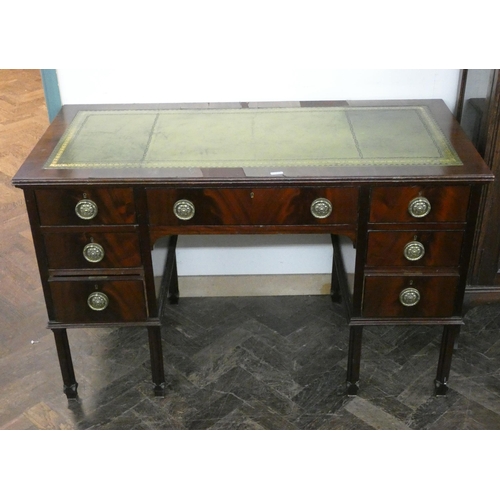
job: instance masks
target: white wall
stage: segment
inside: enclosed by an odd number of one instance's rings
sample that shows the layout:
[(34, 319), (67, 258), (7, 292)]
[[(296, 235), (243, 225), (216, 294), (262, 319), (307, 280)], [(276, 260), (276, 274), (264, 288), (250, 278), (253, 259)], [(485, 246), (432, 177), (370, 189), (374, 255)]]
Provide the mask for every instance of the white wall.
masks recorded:
[(228, 64), (224, 70), (219, 67), (211, 73), (208, 68), (199, 69), (191, 67), (136, 68), (104, 70), (57, 69), (62, 101), (65, 104), (98, 103), (197, 102), (316, 100), (435, 98), (442, 98), (453, 112), (455, 107), (458, 87), (459, 71), (454, 69), (438, 70), (409, 69), (391, 70), (371, 69), (367, 70), (351, 69), (343, 70), (325, 67), (320, 68), (278, 67), (263, 66), (260, 71), (253, 66), (247, 70)]
[[(266, 64), (245, 69), (243, 65), (217, 64), (217, 69), (211, 71), (209, 65), (199, 68), (193, 66), (167, 63), (153, 68), (134, 68), (89, 70), (57, 69), (62, 104), (113, 103), (250, 101), (391, 99), (441, 98), (451, 110), (455, 110), (459, 79), (459, 70), (449, 69), (403, 69), (391, 70), (369, 69), (337, 69), (329, 65), (301, 68), (297, 66), (277, 67), (270, 61)], [(331, 272), (331, 245), (327, 235), (297, 236), (277, 236), (265, 236), (254, 240), (244, 236), (200, 236), (179, 239), (178, 265), (180, 275), (285, 274), (321, 274)], [(164, 257), (164, 251), (159, 249), (154, 252), (155, 266), (160, 267)], [(183, 60), (181, 55), (176, 60)]]

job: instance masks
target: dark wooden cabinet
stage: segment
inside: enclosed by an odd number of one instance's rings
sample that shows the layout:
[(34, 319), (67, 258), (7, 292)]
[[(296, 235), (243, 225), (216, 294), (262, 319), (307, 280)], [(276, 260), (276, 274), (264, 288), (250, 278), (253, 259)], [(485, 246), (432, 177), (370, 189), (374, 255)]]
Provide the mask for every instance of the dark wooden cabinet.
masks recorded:
[[(458, 106), (457, 117), (479, 152), (495, 176), (494, 182), (490, 183), (484, 192), (468, 280), (466, 295), (466, 303), (468, 307), (483, 303), (500, 302), (500, 233), (498, 229), (500, 225), (500, 69), (493, 70), (463, 70), (461, 91)], [(479, 86), (481, 91), (468, 92), (471, 87), (476, 90)], [(478, 80), (483, 81), (479, 85)]]

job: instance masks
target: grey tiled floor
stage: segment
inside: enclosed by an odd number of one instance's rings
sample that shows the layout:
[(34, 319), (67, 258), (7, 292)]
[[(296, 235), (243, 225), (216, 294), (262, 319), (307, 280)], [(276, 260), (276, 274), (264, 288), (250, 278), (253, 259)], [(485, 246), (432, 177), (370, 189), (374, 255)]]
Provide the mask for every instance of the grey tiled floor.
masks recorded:
[[(479, 306), (468, 313), (454, 357), (448, 396), (433, 397), (433, 381), (436, 370), (441, 329), (434, 327), (378, 327), (365, 329), (359, 394), (355, 398), (344, 395), (348, 331), (341, 307), (325, 296), (296, 296), (290, 297), (208, 298), (185, 298), (167, 309), (163, 331), (164, 355), (169, 388), (165, 399), (154, 398), (151, 389), (146, 331), (139, 328), (108, 330), (93, 329), (69, 331), (81, 399), (68, 403), (63, 393), (52, 338), (47, 334), (16, 358), (16, 367), (6, 387), (10, 392), (0, 405), (0, 426), (7, 428), (138, 429), (500, 429), (500, 306)], [(9, 370), (9, 357), (1, 359), (0, 369), (5, 373)]]

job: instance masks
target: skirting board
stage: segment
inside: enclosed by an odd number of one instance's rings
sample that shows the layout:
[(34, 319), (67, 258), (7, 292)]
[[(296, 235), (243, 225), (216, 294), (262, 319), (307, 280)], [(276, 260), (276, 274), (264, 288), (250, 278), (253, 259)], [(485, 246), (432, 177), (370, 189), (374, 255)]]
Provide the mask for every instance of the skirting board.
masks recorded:
[[(179, 276), (179, 289), (181, 297), (213, 297), (248, 296), (274, 296), (297, 295), (326, 295), (330, 294), (331, 274), (322, 274), (304, 275), (255, 275), (221, 276)], [(159, 287), (161, 278), (156, 278), (157, 290)], [(348, 275), (348, 280), (352, 282), (354, 275)]]

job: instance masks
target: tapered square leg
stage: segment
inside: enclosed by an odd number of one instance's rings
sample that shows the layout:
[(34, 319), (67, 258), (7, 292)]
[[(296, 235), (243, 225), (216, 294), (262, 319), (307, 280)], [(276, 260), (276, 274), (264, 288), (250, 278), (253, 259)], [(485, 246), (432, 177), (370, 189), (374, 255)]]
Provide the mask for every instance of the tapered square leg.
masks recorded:
[(435, 395), (437, 396), (446, 395), (448, 388), (448, 382), (451, 365), (453, 351), (455, 343), (460, 331), (460, 325), (448, 325), (444, 327), (440, 350), (436, 379), (435, 380)]
[(333, 266), (331, 278), (331, 283), (330, 296), (332, 301), (336, 303), (340, 303), (342, 298), (341, 295), (340, 283), (337, 274), (335, 264)]
[(167, 298), (170, 304), (178, 304), (179, 300), (179, 294), (178, 275), (176, 259), (176, 247), (178, 239), (178, 235), (172, 235), (169, 239), (168, 249), (164, 272), (164, 278), (167, 284)]
[(168, 294), (168, 299), (170, 304), (178, 304), (179, 300), (179, 295), (178, 274), (177, 270), (176, 257), (174, 252), (173, 260), (171, 276), (169, 283)]
[(52, 329), (54, 335), (56, 346), (63, 382), (63, 390), (69, 400), (77, 399), (78, 397), (77, 390), (78, 384), (75, 377), (73, 365), (70, 348), (66, 329), (62, 328), (60, 329)]
[(341, 292), (341, 288), (339, 276), (337, 267), (339, 264), (336, 259), (341, 259), (341, 255), (337, 255), (338, 249), (338, 235), (331, 235), (333, 249), (332, 266), (331, 281), (330, 296), (333, 302), (340, 303), (342, 299)]
[(348, 354), (347, 377), (347, 395), (356, 395), (359, 387), (360, 364), (361, 356), (362, 336), (363, 326), (350, 326), (349, 350)]
[(161, 335), (161, 328), (158, 326), (148, 327), (148, 334), (150, 354), (153, 386), (155, 396), (160, 397), (164, 397), (165, 393), (165, 381)]

